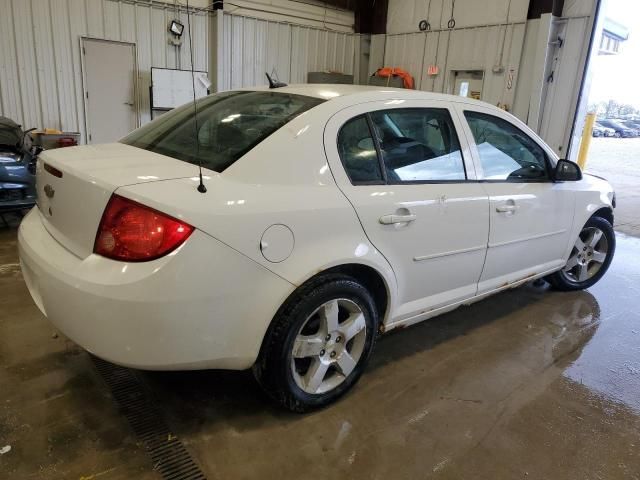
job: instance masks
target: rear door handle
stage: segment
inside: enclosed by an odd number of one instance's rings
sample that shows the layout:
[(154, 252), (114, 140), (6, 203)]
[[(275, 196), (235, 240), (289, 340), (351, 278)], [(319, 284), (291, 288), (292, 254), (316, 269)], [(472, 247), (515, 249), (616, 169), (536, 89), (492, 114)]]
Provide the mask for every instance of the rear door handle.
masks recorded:
[(496, 207), (496, 211), (499, 213), (504, 213), (511, 214), (515, 213), (518, 208), (515, 201), (513, 199), (509, 199), (502, 203)]
[(405, 223), (409, 223), (415, 221), (417, 217), (415, 214), (409, 214), (403, 215), (391, 214), (389, 215), (385, 215), (379, 218), (379, 222), (384, 225), (398, 224)]

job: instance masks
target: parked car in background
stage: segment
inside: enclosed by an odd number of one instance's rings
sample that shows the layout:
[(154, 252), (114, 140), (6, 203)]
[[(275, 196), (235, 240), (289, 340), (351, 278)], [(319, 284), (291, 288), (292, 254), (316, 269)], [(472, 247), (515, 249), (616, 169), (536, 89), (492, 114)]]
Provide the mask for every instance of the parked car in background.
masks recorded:
[(562, 291), (590, 288), (606, 273), (615, 251), (613, 224), (614, 191), (607, 181), (581, 172), (579, 165), (559, 158), (524, 122), (489, 104), (463, 97), (410, 90), (358, 86), (311, 84), (221, 92), (168, 112), (116, 143), (43, 151), (37, 163), (38, 204), (21, 223), (18, 240), (23, 277), (36, 305), (65, 335), (100, 358), (130, 367), (158, 370), (217, 368), (237, 370), (250, 369), (269, 396), (294, 412), (325, 406), (347, 392), (363, 373), (379, 333), (396, 330), (542, 277)]
[(611, 128), (607, 127), (596, 122), (594, 125), (594, 127), (592, 135), (595, 137), (614, 137), (615, 135), (615, 130)]
[(0, 213), (5, 213), (11, 211), (17, 211), (32, 208), (36, 201), (35, 176), (35, 167), (33, 160), (35, 153), (31, 144), (31, 139), (28, 133), (23, 131), (20, 125), (7, 117), (0, 117)]
[(616, 120), (608, 119), (597, 120), (599, 124), (614, 130), (614, 136), (617, 138), (629, 138), (637, 136), (635, 129), (630, 128)]
[(620, 121), (620, 123), (629, 128), (635, 131), (635, 136), (640, 136), (640, 121), (634, 120), (622, 120), (624, 121)]

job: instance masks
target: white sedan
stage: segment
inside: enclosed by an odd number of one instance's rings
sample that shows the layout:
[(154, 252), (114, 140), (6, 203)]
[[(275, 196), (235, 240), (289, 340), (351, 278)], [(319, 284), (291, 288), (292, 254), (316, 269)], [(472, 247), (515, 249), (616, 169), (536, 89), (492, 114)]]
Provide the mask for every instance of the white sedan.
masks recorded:
[(38, 204), (23, 221), (18, 234), (24, 279), (37, 306), (64, 334), (95, 355), (118, 364), (143, 369), (251, 369), (268, 394), (291, 410), (304, 411), (329, 404), (350, 389), (362, 374), (378, 334), (412, 324), (542, 276), (560, 290), (583, 289), (595, 284), (606, 272), (615, 250), (613, 223), (614, 192), (605, 180), (582, 174), (577, 164), (559, 159), (540, 138), (518, 119), (492, 106), (466, 98), (414, 91), (351, 86), (304, 85), (224, 92), (201, 99), (195, 105), (185, 105), (136, 130), (118, 143), (44, 151), (37, 164)]

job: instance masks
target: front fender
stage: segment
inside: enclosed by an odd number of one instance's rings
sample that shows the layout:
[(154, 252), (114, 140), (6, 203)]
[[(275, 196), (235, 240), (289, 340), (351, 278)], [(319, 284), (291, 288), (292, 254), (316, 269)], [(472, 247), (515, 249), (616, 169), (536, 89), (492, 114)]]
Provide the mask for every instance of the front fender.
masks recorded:
[(569, 258), (572, 249), (575, 241), (586, 222), (598, 211), (604, 208), (609, 209), (613, 215), (614, 206), (613, 205), (614, 192), (612, 186), (604, 179), (586, 174), (580, 182), (576, 182), (576, 204), (575, 213), (570, 242), (565, 253), (565, 258)]

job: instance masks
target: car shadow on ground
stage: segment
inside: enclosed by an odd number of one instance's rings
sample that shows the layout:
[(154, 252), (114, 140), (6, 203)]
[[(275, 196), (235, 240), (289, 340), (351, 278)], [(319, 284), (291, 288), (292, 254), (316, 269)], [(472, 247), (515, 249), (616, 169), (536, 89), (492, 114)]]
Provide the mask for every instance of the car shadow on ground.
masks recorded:
[(16, 229), (19, 225), (21, 221), (24, 216), (29, 211), (14, 211), (2, 212), (0, 209), (0, 230)]
[[(562, 293), (550, 291), (548, 283), (540, 281), (501, 293), (470, 306), (466, 306), (405, 329), (400, 329), (381, 336), (361, 382), (367, 382), (367, 377), (377, 370), (401, 362), (404, 358), (422, 354), (459, 337), (469, 335), (478, 329), (504, 320), (509, 323), (517, 322), (517, 328), (527, 330), (527, 311), (537, 317), (531, 321), (544, 326), (548, 320), (551, 329), (556, 328), (558, 334), (552, 333), (554, 348), (552, 363), (576, 359), (599, 323), (599, 309), (596, 299), (587, 292)], [(254, 379), (250, 370), (240, 372), (209, 370), (181, 372), (139, 372), (140, 377), (157, 401), (169, 424), (177, 426), (178, 434), (204, 433), (210, 434), (230, 424), (239, 431), (256, 429), (295, 422), (302, 418), (299, 414), (287, 412), (268, 399)], [(586, 316), (591, 319), (585, 333), (576, 334), (582, 327), (579, 319)], [(553, 310), (562, 320), (554, 327), (555, 320), (544, 313)], [(564, 321), (577, 323), (568, 328)]]

